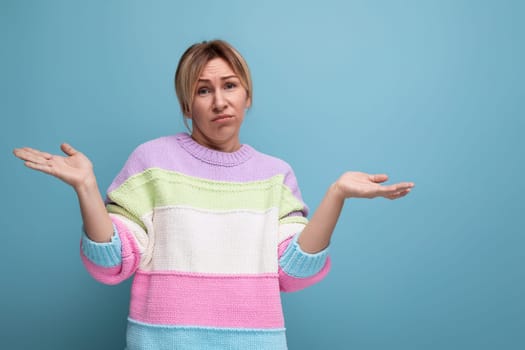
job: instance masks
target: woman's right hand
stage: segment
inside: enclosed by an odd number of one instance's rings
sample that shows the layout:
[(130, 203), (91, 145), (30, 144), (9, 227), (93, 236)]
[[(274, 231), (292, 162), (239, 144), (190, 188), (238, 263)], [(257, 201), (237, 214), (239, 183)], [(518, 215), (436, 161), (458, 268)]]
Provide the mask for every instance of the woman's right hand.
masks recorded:
[(25, 165), (30, 168), (54, 176), (72, 186), (77, 192), (81, 187), (89, 185), (96, 181), (91, 161), (82, 153), (76, 150), (68, 144), (66, 143), (61, 145), (61, 149), (67, 156), (54, 155), (27, 147), (15, 149), (13, 152), (15, 156), (25, 161)]
[(54, 155), (27, 147), (13, 150), (15, 156), (25, 161), (25, 165), (30, 168), (52, 175), (72, 186), (75, 190), (78, 196), (82, 216), (86, 233), (91, 240), (98, 242), (110, 242), (113, 234), (113, 225), (111, 219), (106, 211), (105, 204), (99, 192), (91, 161), (82, 153), (76, 150), (68, 144), (65, 143), (60, 146), (66, 156)]

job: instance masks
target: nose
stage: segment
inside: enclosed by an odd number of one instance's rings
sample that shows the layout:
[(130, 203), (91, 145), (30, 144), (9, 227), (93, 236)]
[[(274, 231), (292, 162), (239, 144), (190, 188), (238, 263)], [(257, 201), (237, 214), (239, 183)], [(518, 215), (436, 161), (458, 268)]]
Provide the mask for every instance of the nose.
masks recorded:
[(222, 91), (219, 89), (217, 89), (214, 94), (213, 106), (213, 110), (215, 111), (219, 111), (219, 112), (223, 110), (227, 107), (227, 103)]

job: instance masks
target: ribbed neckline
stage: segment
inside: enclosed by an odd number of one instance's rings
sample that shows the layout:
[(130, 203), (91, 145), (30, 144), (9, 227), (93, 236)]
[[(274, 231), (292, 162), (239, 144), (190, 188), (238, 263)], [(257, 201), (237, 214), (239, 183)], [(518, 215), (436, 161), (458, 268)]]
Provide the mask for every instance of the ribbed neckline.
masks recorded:
[(176, 139), (182, 148), (196, 158), (210, 164), (229, 167), (241, 164), (251, 158), (254, 152), (253, 148), (246, 144), (241, 145), (240, 149), (234, 152), (224, 152), (211, 149), (201, 145), (194, 140), (188, 133), (180, 133), (176, 135)]

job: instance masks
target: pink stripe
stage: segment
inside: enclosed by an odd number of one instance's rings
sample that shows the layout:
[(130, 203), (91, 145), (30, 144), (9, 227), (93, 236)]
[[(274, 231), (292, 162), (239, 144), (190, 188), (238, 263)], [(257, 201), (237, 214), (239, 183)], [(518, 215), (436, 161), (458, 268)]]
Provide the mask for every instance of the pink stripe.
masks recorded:
[(81, 258), (87, 270), (93, 277), (93, 278), (102, 283), (112, 285), (119, 283), (130, 277), (136, 270), (140, 262), (140, 252), (137, 244), (134, 238), (125, 225), (113, 217), (112, 220), (115, 225), (121, 241), (122, 261), (121, 265), (109, 268), (100, 266), (93, 263), (84, 255), (81, 247)]
[(277, 274), (267, 275), (211, 275), (169, 272), (145, 272), (139, 270), (135, 275), (131, 293), (130, 317), (135, 320), (153, 324), (218, 327), (247, 328), (282, 328), (284, 325)]
[[(287, 274), (279, 267), (279, 276), (280, 290), (284, 292), (293, 292), (301, 290), (306, 288), (321, 281), (328, 273), (330, 271), (331, 263), (330, 257), (328, 257), (325, 264), (321, 270), (316, 274), (310, 277), (306, 278), (299, 278), (291, 276)], [(278, 253), (279, 259), (285, 251), (288, 246), (291, 242), (293, 238), (293, 236), (285, 240), (279, 244)]]
[(323, 279), (327, 275), (329, 271), (331, 266), (331, 262), (330, 257), (328, 257), (324, 266), (318, 273), (310, 277), (306, 278), (299, 278), (288, 275), (279, 267), (279, 272), (280, 290), (284, 292), (293, 292), (301, 290), (306, 288), (317, 283)]

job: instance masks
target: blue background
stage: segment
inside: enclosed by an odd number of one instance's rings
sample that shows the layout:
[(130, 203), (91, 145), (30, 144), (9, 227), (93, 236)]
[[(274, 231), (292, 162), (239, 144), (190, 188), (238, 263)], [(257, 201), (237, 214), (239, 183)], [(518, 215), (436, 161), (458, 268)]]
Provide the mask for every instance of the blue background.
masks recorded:
[(265, 152), (283, 158), (294, 167), (305, 200), (314, 210), (328, 187), (345, 169), (390, 174), (391, 182), (414, 181), (417, 187), (403, 200), (348, 200), (332, 241), (333, 271), (323, 282), (307, 290), (283, 296), (290, 349), (525, 349), (525, 239), (523, 226), (525, 99), (525, 2), (517, 1), (280, 1), (0, 1), (1, 64), (1, 139), (2, 169), (1, 234), (0, 347), (7, 349), (123, 349), (130, 282), (109, 288), (94, 281), (83, 268), (79, 257), (80, 215), (73, 190), (53, 178), (27, 169), (10, 153), (14, 147), (30, 146), (57, 153), (61, 142), (68, 141), (92, 159), (101, 189), (106, 189), (134, 147), (149, 139), (185, 130), (173, 88), (173, 77), (180, 54), (193, 42), (221, 37), (236, 46), (250, 64), (254, 82), (254, 102), (243, 127), (242, 140)]

